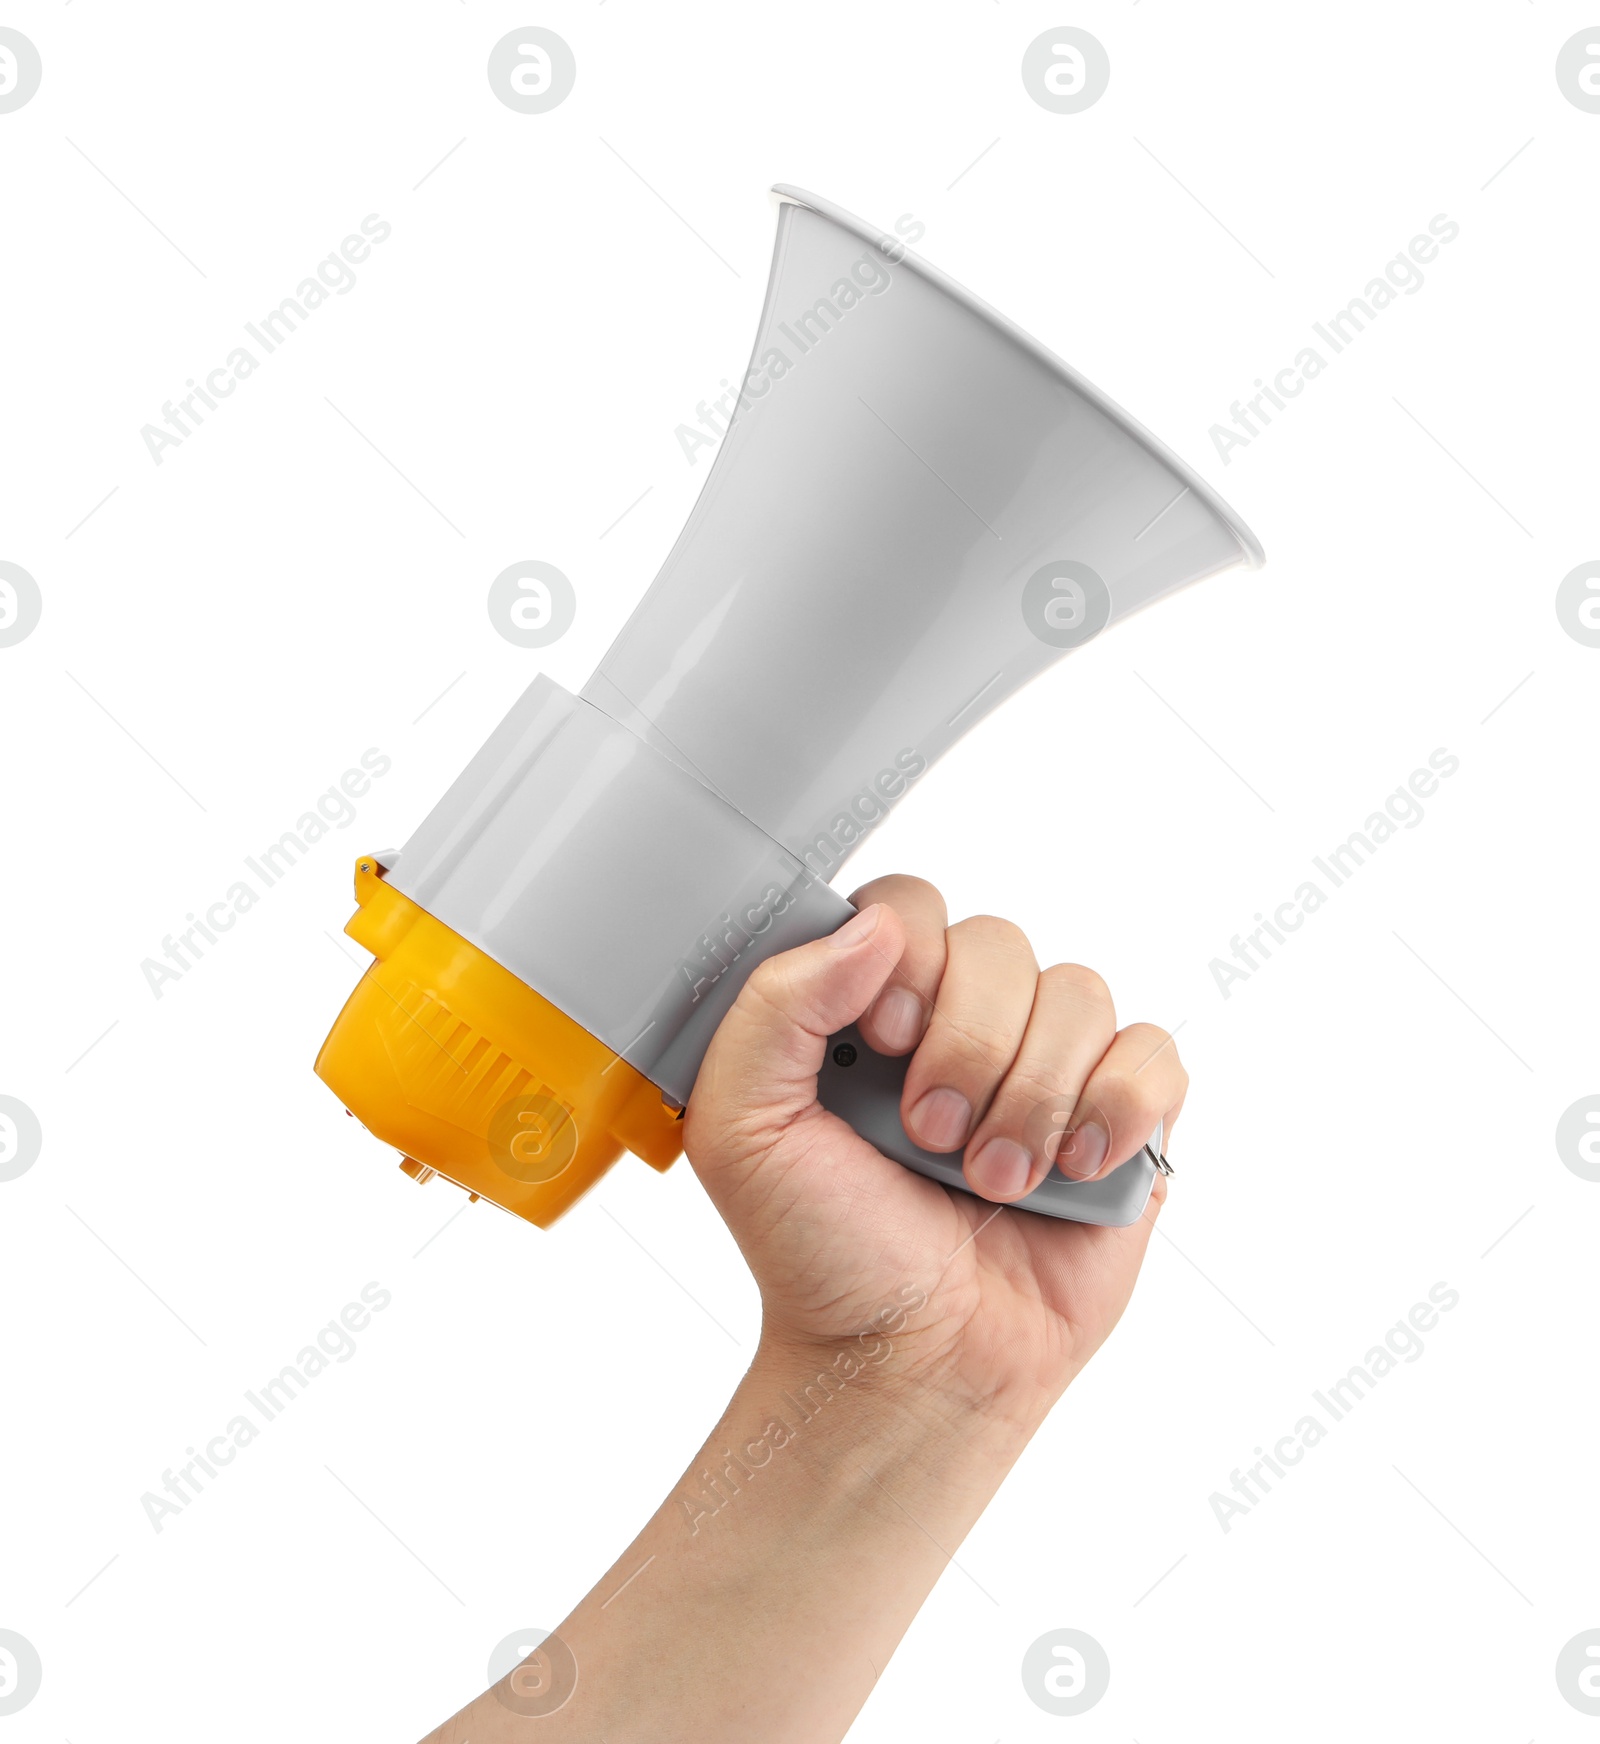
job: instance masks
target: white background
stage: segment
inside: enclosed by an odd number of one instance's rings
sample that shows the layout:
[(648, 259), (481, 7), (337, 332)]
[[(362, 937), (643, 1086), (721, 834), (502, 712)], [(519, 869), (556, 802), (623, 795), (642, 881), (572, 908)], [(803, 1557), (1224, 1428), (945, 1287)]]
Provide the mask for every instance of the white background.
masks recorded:
[[(669, 1489), (753, 1351), (755, 1292), (687, 1166), (661, 1179), (631, 1158), (551, 1234), (406, 1179), (309, 1070), (363, 955), (341, 937), (355, 855), (402, 840), (537, 670), (576, 690), (656, 570), (703, 481), (673, 435), (747, 358), (771, 249), (770, 181), (794, 180), (885, 226), (913, 214), (923, 253), (1083, 370), (1212, 480), (1264, 540), (1268, 567), (1215, 579), (1130, 622), (1041, 681), (948, 758), (851, 868), (914, 870), (1109, 978), (1121, 1013), (1175, 1027), (1195, 1084), (1172, 1154), (1180, 1172), (1132, 1308), (959, 1553), (858, 1722), (860, 1740), (1591, 1738), (1553, 1677), (1559, 1648), (1600, 1621), (1593, 1511), (1597, 1186), (1561, 1165), (1556, 1119), (1600, 1084), (1594, 1044), (1597, 652), (1562, 632), (1556, 584), (1596, 550), (1595, 192), (1600, 126), (1557, 89), (1556, 51), (1596, 10), (1559, 1), (1331, 8), (1120, 3), (712, 7), (610, 3), (165, 6), (14, 0), (2, 18), (39, 47), (43, 87), (0, 125), (5, 318), (2, 557), (38, 580), (42, 624), (0, 657), (6, 873), (1, 1089), (38, 1113), (43, 1155), (0, 1191), (4, 1427), (0, 1621), (38, 1648), (44, 1688), (0, 1733), (12, 1741), (413, 1739), (478, 1690), (497, 1641), (559, 1620)], [(372, 213), (393, 225), (348, 295), (333, 297), (158, 468), (139, 433)], [(139, 1502), (373, 1279), (394, 1299), (336, 1364), (159, 1535)], [(335, 831), (158, 1001), (139, 968), (372, 746), (394, 762)], [(1207, 432), (1442, 212), (1461, 235), (1284, 413), (1224, 466)], [(1461, 1303), (1267, 1499), (1224, 1534), (1208, 1502), (1442, 1279)], [(1224, 1000), (1209, 967), (1441, 746), (1461, 768), (1271, 961)], [(489, 580), (524, 557), (558, 564), (578, 590), (576, 627), (550, 650), (512, 648), (485, 615)], [(1086, 1629), (1111, 1656), (1110, 1694), (1079, 1720), (1046, 1717), (1018, 1677), (1028, 1643), (1055, 1627)], [(489, 48), (532, 21), (572, 44), (577, 89), (548, 115), (515, 114), (488, 87)], [(1082, 115), (1049, 114), (1022, 87), (1025, 46), (1068, 21), (1107, 45), (1110, 91)]]

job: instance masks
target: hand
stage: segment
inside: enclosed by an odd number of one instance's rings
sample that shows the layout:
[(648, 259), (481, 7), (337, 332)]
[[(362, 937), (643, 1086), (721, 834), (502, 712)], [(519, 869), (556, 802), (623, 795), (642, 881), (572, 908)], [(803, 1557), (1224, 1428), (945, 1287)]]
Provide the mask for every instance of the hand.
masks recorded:
[[(761, 964), (720, 1026), (687, 1107), (686, 1151), (756, 1274), (765, 1306), (760, 1350), (718, 1423), (661, 1509), (559, 1628), (562, 1661), (582, 1668), (573, 1698), (537, 1726), (549, 1743), (606, 1736), (716, 1744), (758, 1736), (778, 1744), (840, 1740), (919, 1607), (1055, 1398), (1107, 1335), (1127, 1303), (1165, 1187), (1159, 1179), (1144, 1217), (1127, 1229), (1098, 1229), (1004, 1208), (1031, 1190), (1051, 1164), (1051, 1111), (1066, 1114), (1060, 1161), (1086, 1179), (1122, 1163), (1180, 1109), (1187, 1081), (1168, 1036), (1144, 1025), (1118, 1032), (1105, 984), (1082, 967), (1039, 969), (1021, 932), (1003, 921), (977, 917), (947, 929), (943, 899), (926, 883), (896, 876), (856, 892), (860, 913), (837, 934)], [(816, 1076), (828, 1037), (853, 1021), (882, 1053), (911, 1053), (901, 1117), (926, 1149), (962, 1153), (966, 1177), (984, 1197), (955, 1193), (892, 1162), (816, 1102)], [(527, 1732), (506, 1678), (431, 1736), (429, 1744), (511, 1744)]]
[[(982, 1406), (1032, 1428), (1109, 1333), (1127, 1304), (1166, 1186), (1158, 1177), (1145, 1215), (1127, 1229), (1097, 1228), (1000, 1208), (1028, 1194), (1057, 1159), (1064, 1173), (1094, 1180), (1135, 1155), (1162, 1121), (1168, 1142), (1188, 1084), (1170, 1036), (1148, 1024), (1118, 1030), (1109, 990), (1092, 970), (1064, 964), (1040, 972), (1025, 936), (1009, 922), (978, 916), (949, 927), (942, 897), (926, 882), (897, 875), (872, 882), (852, 897), (861, 912), (834, 936), (767, 960), (751, 976), (709, 1048), (686, 1114), (686, 1152), (749, 1262), (763, 1294), (763, 1347), (781, 1350), (846, 1344), (884, 1315), (923, 1301), (895, 1337), (895, 1374), (929, 1384), (958, 1407)], [(965, 1177), (981, 1199), (950, 1191), (889, 1160), (816, 1101), (816, 1078), (828, 1036), (857, 1019), (869, 1044), (886, 1055), (913, 1052), (900, 1113), (909, 1134), (929, 1151), (962, 1152)]]

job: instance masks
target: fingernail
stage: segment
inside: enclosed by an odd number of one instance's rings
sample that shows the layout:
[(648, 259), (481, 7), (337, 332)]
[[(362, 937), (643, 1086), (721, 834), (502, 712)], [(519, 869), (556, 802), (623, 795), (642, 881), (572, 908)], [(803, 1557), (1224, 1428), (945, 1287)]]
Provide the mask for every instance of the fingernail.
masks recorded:
[(951, 1151), (964, 1142), (970, 1128), (973, 1113), (970, 1103), (961, 1093), (949, 1088), (940, 1088), (928, 1092), (913, 1106), (910, 1117), (914, 1138), (925, 1148), (936, 1151)]
[(882, 904), (874, 904), (858, 913), (848, 922), (829, 937), (828, 944), (837, 949), (853, 948), (871, 937), (876, 930), (881, 919)]
[(979, 1193), (990, 1199), (1008, 1200), (1019, 1196), (1026, 1186), (1032, 1170), (1032, 1159), (1028, 1151), (1014, 1140), (995, 1136), (985, 1143), (967, 1166), (968, 1181)]
[(922, 1029), (922, 1005), (917, 995), (905, 987), (891, 986), (880, 995), (871, 1010), (872, 1023), (882, 1041), (889, 1047), (898, 1049), (910, 1047), (919, 1037)]
[(1096, 1118), (1090, 1118), (1064, 1137), (1057, 1152), (1056, 1163), (1062, 1174), (1074, 1179), (1085, 1180), (1094, 1176), (1103, 1164), (1109, 1147), (1109, 1132)]

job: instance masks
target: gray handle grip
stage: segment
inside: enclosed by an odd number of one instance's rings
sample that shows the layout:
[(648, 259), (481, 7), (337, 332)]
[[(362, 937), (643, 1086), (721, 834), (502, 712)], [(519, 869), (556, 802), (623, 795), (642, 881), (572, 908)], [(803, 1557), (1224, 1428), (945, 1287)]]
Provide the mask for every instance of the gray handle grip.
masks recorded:
[[(874, 1052), (853, 1025), (831, 1037), (818, 1079), (818, 1100), (887, 1156), (918, 1173), (959, 1191), (970, 1192), (961, 1173), (961, 1153), (937, 1154), (921, 1149), (905, 1132), (899, 1113), (904, 1080), (911, 1056), (891, 1057)], [(1022, 1209), (1065, 1220), (1118, 1228), (1137, 1221), (1148, 1200), (1157, 1168), (1143, 1150), (1106, 1177), (1088, 1184), (1070, 1180), (1053, 1167), (1042, 1183), (1016, 1206)], [(1161, 1128), (1151, 1140), (1158, 1156), (1161, 1150)]]

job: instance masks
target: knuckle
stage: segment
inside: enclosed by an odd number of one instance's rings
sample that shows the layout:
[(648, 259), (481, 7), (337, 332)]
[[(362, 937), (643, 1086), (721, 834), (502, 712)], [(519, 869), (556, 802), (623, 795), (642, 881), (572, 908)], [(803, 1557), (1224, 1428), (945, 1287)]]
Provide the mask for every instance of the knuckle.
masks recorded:
[(1009, 1073), (996, 1098), (994, 1115), (1003, 1125), (1020, 1126), (1041, 1108), (1060, 1103), (1071, 1094), (1071, 1084), (1066, 1075), (1043, 1063), (1026, 1067), (1019, 1064)]
[(960, 938), (963, 943), (974, 945), (986, 951), (1009, 955), (1024, 960), (1031, 965), (1036, 963), (1030, 942), (1021, 928), (1014, 923), (998, 916), (981, 914), (964, 918), (949, 929), (951, 934)]
[(970, 1080), (975, 1077), (993, 1081), (1010, 1066), (1015, 1050), (1016, 1039), (1010, 1030), (991, 1018), (975, 1013), (950, 1013), (936, 1009), (918, 1056), (924, 1064)]
[(1163, 1084), (1149, 1075), (1129, 1072), (1109, 1079), (1098, 1088), (1097, 1099), (1103, 1106), (1115, 1129), (1134, 1128), (1142, 1130), (1151, 1127), (1162, 1117), (1171, 1101)]
[(764, 1010), (774, 1020), (787, 1024), (798, 1022), (808, 1025), (815, 1022), (814, 1003), (809, 996), (804, 978), (798, 975), (792, 965), (781, 955), (761, 962), (752, 972), (737, 995), (736, 1006), (753, 1015)]
[(887, 875), (883, 882), (908, 895), (922, 898), (931, 906), (935, 906), (942, 910), (944, 906), (944, 899), (939, 889), (930, 882), (917, 876), (899, 873)]
[(740, 997), (779, 1007), (785, 1005), (790, 979), (787, 968), (779, 956), (762, 960), (751, 973), (740, 992)]
[(782, 955), (765, 961), (753, 970), (738, 993), (733, 1010), (742, 1014), (746, 1024), (765, 1032), (785, 1034), (796, 1029), (821, 1037), (838, 1027), (817, 999), (815, 985)]
[(1055, 992), (1074, 1004), (1095, 1015), (1114, 1014), (1114, 1005), (1110, 988), (1099, 972), (1080, 964), (1055, 964), (1044, 971), (1041, 978)]
[(930, 882), (910, 874), (890, 873), (869, 881), (852, 893), (849, 900), (858, 907), (877, 901), (887, 902), (891, 907), (905, 907), (918, 914), (926, 912), (938, 915), (942, 923), (947, 911), (942, 893)]
[(1160, 1064), (1163, 1077), (1175, 1070), (1187, 1077), (1178, 1055), (1176, 1044), (1171, 1033), (1159, 1026), (1147, 1023), (1130, 1024), (1121, 1034), (1136, 1046), (1140, 1063), (1137, 1070), (1142, 1074), (1147, 1067), (1153, 1069)]

